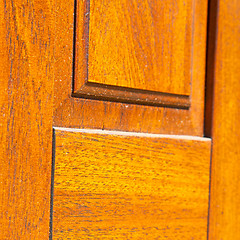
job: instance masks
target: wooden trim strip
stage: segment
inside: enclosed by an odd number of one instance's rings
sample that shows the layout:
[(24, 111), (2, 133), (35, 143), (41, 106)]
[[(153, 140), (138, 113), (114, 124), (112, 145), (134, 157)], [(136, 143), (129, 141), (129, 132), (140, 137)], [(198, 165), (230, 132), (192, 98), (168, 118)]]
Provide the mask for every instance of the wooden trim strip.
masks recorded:
[(178, 135), (158, 134), (146, 133), (134, 132), (114, 131), (105, 130), (99, 129), (86, 129), (70, 128), (58, 127), (54, 127), (54, 131), (56, 130), (60, 131), (71, 132), (76, 132), (94, 134), (114, 135), (129, 136), (141, 137), (152, 138), (160, 138), (177, 139), (186, 140), (205, 141), (211, 141), (211, 139), (210, 138), (194, 136), (182, 135)]
[(0, 40), (1, 44), (0, 51), (0, 60), (1, 64), (0, 79), (0, 162), (1, 169), (0, 178), (0, 213), (1, 217), (0, 232), (0, 239), (48, 239), (49, 233), (50, 195), (51, 171), (52, 139), (52, 122), (53, 88), (54, 45), (55, 23), (54, 15), (55, 7), (54, 1), (35, 1), (21, 0), (9, 1), (5, 0), (0, 2)]
[[(240, 166), (239, 162), (240, 156), (240, 76), (240, 63), (239, 59), (240, 53), (240, 6), (239, 1), (218, 0), (217, 30), (215, 61), (215, 65), (213, 79), (214, 84), (213, 105), (213, 113), (212, 128), (211, 132), (213, 145), (212, 146), (211, 186), (210, 205), (209, 230), (209, 240), (223, 239), (226, 240), (236, 240), (240, 239), (240, 193), (239, 189), (240, 183)], [(216, 8), (216, 5), (211, 6)]]
[(78, 90), (72, 94), (73, 97), (77, 97), (91, 99), (103, 100), (108, 101), (137, 104), (153, 106), (163, 106), (184, 109), (188, 109), (190, 106), (190, 97), (188, 96), (174, 94), (162, 93), (137, 89), (133, 89), (122, 87), (111, 86), (102, 84), (92, 83), (86, 83)]

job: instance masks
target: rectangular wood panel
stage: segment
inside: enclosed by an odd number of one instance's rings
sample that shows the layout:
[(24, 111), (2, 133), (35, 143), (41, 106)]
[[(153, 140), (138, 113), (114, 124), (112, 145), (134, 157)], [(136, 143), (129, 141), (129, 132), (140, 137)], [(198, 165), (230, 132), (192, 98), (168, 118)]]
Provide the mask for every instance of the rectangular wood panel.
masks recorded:
[(190, 70), (191, 66), (191, 49), (193, 13), (193, 0), (182, 1), (178, 0), (174, 1), (170, 0), (165, 1), (151, 0), (123, 0), (119, 1), (97, 0), (90, 0), (89, 40), (88, 63), (88, 81), (98, 83), (131, 88), (184, 95), (189, 95), (191, 78)]
[(210, 140), (202, 138), (176, 138), (168, 136), (145, 134), (133, 134), (96, 130), (72, 132), (60, 129), (55, 132), (56, 139), (53, 214), (53, 239), (66, 239), (99, 238), (114, 239), (145, 239), (206, 239), (207, 230), (210, 150)]
[[(116, 1), (85, 0), (77, 3), (76, 10), (76, 37), (75, 42), (76, 48), (74, 68), (74, 88), (73, 92), (75, 97), (80, 97), (123, 102), (128, 102), (149, 105), (166, 106), (182, 108), (189, 108), (192, 82), (193, 52), (193, 38), (195, 33), (194, 24), (194, 13), (196, 15), (195, 0), (179, 1), (134, 0), (128, 1), (124, 0)], [(198, 38), (198, 42), (203, 40)]]

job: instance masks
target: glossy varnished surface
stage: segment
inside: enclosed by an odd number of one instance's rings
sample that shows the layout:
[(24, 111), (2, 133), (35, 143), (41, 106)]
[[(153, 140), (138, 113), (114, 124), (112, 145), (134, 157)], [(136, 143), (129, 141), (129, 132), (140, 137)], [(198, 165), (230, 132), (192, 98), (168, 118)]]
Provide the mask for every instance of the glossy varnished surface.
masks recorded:
[[(240, 73), (240, 46), (239, 42), (240, 38), (240, 6), (239, 1), (234, 1), (220, 0), (218, 5), (216, 40), (215, 65), (213, 76), (214, 87), (213, 100), (213, 118), (212, 133), (213, 142), (211, 176), (211, 192), (210, 211), (209, 234), (209, 240), (221, 239), (226, 240), (240, 240), (240, 193), (239, 189), (240, 183), (240, 166), (239, 162), (240, 158)], [(216, 1), (213, 2), (213, 7), (216, 7)]]
[(171, 93), (182, 95), (190, 95), (191, 71), (192, 40), (194, 3), (194, 0), (178, 1), (135, 0), (109, 1), (90, 0), (89, 44), (88, 57), (88, 81), (98, 83), (153, 91)]
[(54, 185), (53, 220), (53, 239), (80, 239), (84, 238), (93, 239), (114, 239), (155, 239), (206, 239), (207, 233), (208, 199), (210, 152), (210, 141), (202, 138), (172, 138), (159, 136), (120, 135), (115, 132), (95, 132), (91, 130), (87, 133), (56, 130), (55, 168)]
[[(73, 25), (74, 1), (63, 2), (60, 0), (56, 0), (56, 6), (58, 13), (56, 20), (56, 36), (55, 55), (56, 59), (55, 74), (55, 92), (54, 125), (61, 127), (88, 128), (155, 133), (195, 135), (203, 136), (203, 117), (204, 95), (205, 61), (206, 12), (207, 8), (207, 1), (203, 0), (196, 0), (194, 6), (194, 29), (193, 48), (192, 69), (185, 70), (191, 72), (193, 78), (191, 89), (191, 106), (188, 110), (147, 106), (143, 106), (135, 104), (128, 104), (71, 97), (72, 95), (72, 70), (73, 49), (72, 45), (73, 37)], [(82, 21), (77, 21), (77, 28), (76, 51), (75, 66), (76, 72), (79, 72), (79, 77), (85, 78), (86, 74), (86, 59), (84, 31), (85, 31), (84, 17)], [(77, 1), (77, 16), (84, 16), (86, 5), (86, 1)]]
[(76, 3), (75, 14), (75, 38), (74, 79), (74, 97), (79, 97), (91, 99), (106, 100), (118, 102), (140, 104), (152, 106), (163, 106), (183, 108), (189, 108), (190, 104), (190, 89), (192, 61), (192, 44), (190, 44), (193, 30), (193, 20), (191, 3), (183, 5), (181, 3), (171, 4), (171, 2), (160, 3), (141, 1), (121, 1), (117, 2), (97, 1), (82, 1)]
[(29, 1), (21, 0), (7, 1), (0, 2), (0, 40), (1, 44), (0, 51), (0, 60), (1, 64), (0, 77), (0, 178), (0, 239), (3, 240), (7, 239), (11, 240), (22, 239), (48, 239), (49, 231), (51, 163), (52, 121), (53, 66), (54, 60), (53, 56), (54, 38), (54, 21), (53, 2), (49, 0), (45, 1)]

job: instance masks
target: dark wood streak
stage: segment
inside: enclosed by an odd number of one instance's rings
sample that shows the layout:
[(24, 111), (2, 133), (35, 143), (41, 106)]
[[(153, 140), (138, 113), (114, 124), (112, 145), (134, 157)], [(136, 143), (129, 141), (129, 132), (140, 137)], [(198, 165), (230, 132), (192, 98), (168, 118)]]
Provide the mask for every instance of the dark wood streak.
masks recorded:
[(167, 106), (168, 108), (189, 109), (190, 105), (190, 101), (189, 96), (186, 96), (174, 94), (162, 93), (144, 90), (132, 89), (129, 88), (112, 86), (104, 84), (90, 83), (85, 83), (81, 88), (75, 91), (72, 95), (74, 97), (79, 97), (88, 99), (92, 99), (109, 101), (125, 103), (145, 105), (152, 106)]

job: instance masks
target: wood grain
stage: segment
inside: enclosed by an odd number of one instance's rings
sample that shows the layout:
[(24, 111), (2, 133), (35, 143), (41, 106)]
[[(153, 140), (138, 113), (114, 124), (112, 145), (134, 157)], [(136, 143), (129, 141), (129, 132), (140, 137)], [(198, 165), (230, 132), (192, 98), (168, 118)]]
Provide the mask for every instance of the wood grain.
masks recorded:
[(138, 0), (106, 1), (90, 0), (89, 46), (88, 55), (88, 81), (91, 82), (131, 88), (183, 95), (190, 95), (191, 71), (191, 58), (193, 22), (193, 0), (181, 1), (156, 1)]
[[(76, 128), (87, 128), (126, 131), (146, 132), (151, 133), (197, 135), (202, 137), (203, 133), (204, 88), (205, 72), (205, 44), (206, 30), (207, 0), (196, 0), (193, 7), (194, 15), (194, 23), (192, 49), (192, 68), (187, 70), (191, 72), (192, 78), (191, 92), (190, 96), (191, 100), (191, 106), (188, 110), (167, 108), (150, 106), (144, 106), (133, 104), (128, 104), (79, 98), (72, 97), (72, 87), (73, 35), (73, 27), (74, 1), (68, 1), (63, 3), (61, 0), (56, 0), (56, 8), (59, 9), (58, 14), (58, 18), (56, 18), (56, 34), (55, 55), (56, 59), (55, 74), (54, 126)], [(80, 72), (79, 77), (85, 78), (87, 73), (85, 68), (86, 60), (85, 37), (84, 33), (86, 26), (86, 16), (77, 22), (78, 32), (76, 42), (76, 51), (75, 66), (76, 72)], [(77, 1), (78, 16), (84, 13), (86, 6), (86, 1)]]
[[(77, 3), (75, 9), (75, 27), (76, 35), (74, 39), (76, 59), (81, 59), (80, 61), (75, 60), (73, 64), (74, 68), (73, 72), (74, 80), (73, 96), (77, 97), (111, 101), (127, 103), (131, 103), (156, 106), (164, 106), (182, 108), (190, 108), (190, 101), (189, 94), (185, 95), (180, 93), (176, 94), (170, 94), (163, 92), (164, 88), (161, 88), (162, 85), (166, 86), (166, 81), (163, 81), (165, 84), (156, 79), (148, 79), (147, 83), (156, 82), (153, 84), (160, 87), (154, 90), (153, 88), (143, 87), (139, 86), (135, 87), (130, 86), (133, 78), (124, 80), (130, 84), (116, 85), (112, 83), (106, 82), (93, 81), (89, 79), (90, 71), (97, 69), (96, 76), (98, 79), (102, 77), (97, 68), (104, 63), (107, 58), (106, 54), (100, 59), (96, 60), (99, 62), (102, 61), (102, 64), (96, 63), (97, 65), (93, 66), (94, 63), (90, 65), (90, 50), (92, 45), (95, 45), (95, 41), (89, 43), (89, 26), (93, 26), (90, 23), (90, 5), (97, 9), (99, 8), (95, 6), (94, 1), (82, 1)], [(106, 10), (105, 13), (97, 11), (94, 15), (96, 14), (98, 18), (102, 16), (106, 16)], [(118, 52), (121, 50), (121, 46), (115, 45), (113, 51)], [(113, 72), (120, 67), (115, 64), (111, 68), (111, 72)], [(109, 52), (109, 44), (103, 44), (107, 52)], [(111, 76), (104, 73), (105, 76), (112, 80), (117, 79)], [(103, 67), (105, 72), (109, 68), (110, 63)], [(137, 15), (140, 15), (140, 19), (144, 15), (140, 10)], [(101, 27), (105, 27), (102, 21), (97, 21), (97, 25), (101, 22)], [(105, 36), (104, 39), (108, 39), (108, 37), (101, 33), (99, 37)], [(123, 19), (122, 25), (126, 23), (128, 19)], [(160, 51), (156, 50), (152, 56), (154, 56)], [(128, 68), (130, 72), (134, 72), (132, 68)], [(121, 57), (116, 61), (121, 63)], [(111, 61), (114, 58), (111, 56), (109, 60)], [(140, 80), (140, 76), (137, 76), (136, 79)], [(110, 33), (114, 34), (114, 33), (113, 28)], [(103, 6), (108, 4), (105, 3), (100, 5)], [(98, 49), (102, 49), (103, 46), (98, 47)], [(143, 24), (147, 25), (147, 20)], [(137, 49), (132, 56), (137, 53)], [(145, 54), (150, 54), (148, 50)], [(131, 61), (133, 68), (135, 65)], [(136, 44), (139, 45), (138, 39)], [(118, 35), (118, 30), (115, 34)], [(132, 26), (134, 29), (136, 26)], [(144, 26), (146, 29), (148, 26)], [(127, 37), (128, 32), (126, 32)], [(175, 83), (178, 84), (179, 81)], [(190, 86), (190, 81), (188, 85)], [(94, 30), (97, 30), (99, 27)], [(139, 31), (141, 33), (140, 28)]]
[(191, 88), (191, 66), (192, 60), (193, 4), (191, 0), (186, 3), (166, 1), (165, 2), (143, 1), (129, 1), (112, 2), (106, 1), (87, 1), (78, 3), (76, 9), (76, 59), (83, 59), (79, 62), (74, 63), (75, 68), (74, 79), (74, 96), (79, 97), (147, 105), (186, 108), (190, 107), (190, 101), (189, 97)]
[(0, 184), (0, 217), (1, 221), (0, 228), (0, 239), (48, 239), (49, 229), (51, 162), (52, 122), (53, 78), (53, 64), (54, 60), (53, 56), (54, 36), (53, 2), (49, 0), (45, 1), (39, 1), (35, 0), (31, 1), (23, 0), (7, 1), (3, 0), (0, 5), (0, 40), (1, 44), (0, 51), (0, 60), (1, 64), (0, 79), (0, 154), (1, 163)]
[(206, 239), (207, 232), (210, 150), (211, 140), (202, 138), (169, 138), (153, 135), (125, 134), (104, 131), (76, 132), (56, 130), (56, 152), (54, 186), (53, 222), (53, 239), (79, 239), (83, 238), (94, 239), (151, 239), (155, 238), (162, 239)]
[(209, 229), (209, 240), (221, 239), (225, 240), (236, 239), (240, 239), (240, 194), (239, 190), (240, 178), (240, 167), (239, 163), (240, 155), (240, 99), (240, 63), (239, 59), (240, 53), (240, 47), (239, 43), (240, 37), (240, 6), (239, 1), (233, 1), (219, 0), (218, 4), (216, 46), (214, 75), (213, 114), (212, 138), (213, 140), (211, 178), (210, 224)]

